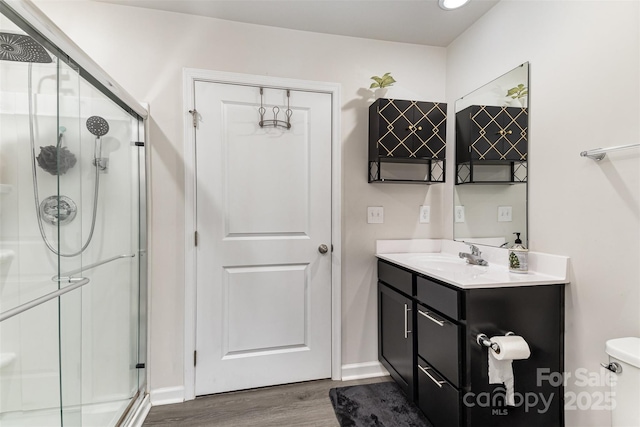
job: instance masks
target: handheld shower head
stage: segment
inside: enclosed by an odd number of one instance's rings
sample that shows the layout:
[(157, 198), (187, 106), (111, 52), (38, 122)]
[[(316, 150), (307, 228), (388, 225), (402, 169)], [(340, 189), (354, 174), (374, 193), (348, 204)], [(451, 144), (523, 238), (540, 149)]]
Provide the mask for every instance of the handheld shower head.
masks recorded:
[(94, 151), (94, 164), (100, 171), (107, 171), (108, 158), (102, 158), (102, 146), (101, 137), (108, 133), (109, 129), (109, 124), (104, 118), (97, 116), (92, 116), (87, 119), (86, 124), (88, 131), (96, 137)]
[(103, 118), (99, 116), (92, 116), (87, 119), (86, 124), (88, 130), (95, 136), (99, 138), (103, 136), (108, 133), (109, 129), (109, 125), (107, 121)]

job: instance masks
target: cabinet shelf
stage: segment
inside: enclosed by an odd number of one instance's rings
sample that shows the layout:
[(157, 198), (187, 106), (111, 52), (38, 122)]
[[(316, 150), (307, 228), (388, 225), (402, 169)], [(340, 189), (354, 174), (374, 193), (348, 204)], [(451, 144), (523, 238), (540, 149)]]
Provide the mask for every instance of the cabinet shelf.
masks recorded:
[(522, 184), (526, 184), (528, 175), (528, 166), (527, 161), (493, 160), (487, 160), (475, 161), (471, 160), (464, 162), (460, 162), (456, 164), (456, 185), (483, 184), (501, 184), (505, 185)]
[(440, 103), (390, 99), (381, 98), (375, 101), (369, 108), (369, 152), (368, 183), (420, 183), (425, 184), (445, 182), (446, 113), (446, 103)]

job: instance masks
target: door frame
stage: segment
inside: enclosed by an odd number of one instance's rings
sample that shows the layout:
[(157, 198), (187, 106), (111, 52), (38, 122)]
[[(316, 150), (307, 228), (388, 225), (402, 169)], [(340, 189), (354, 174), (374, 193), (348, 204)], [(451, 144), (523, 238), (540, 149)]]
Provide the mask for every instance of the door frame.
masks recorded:
[(196, 161), (194, 148), (195, 132), (192, 115), (188, 112), (194, 107), (194, 86), (196, 81), (256, 86), (314, 92), (327, 93), (331, 95), (331, 118), (332, 122), (331, 139), (331, 227), (332, 250), (331, 257), (331, 379), (341, 380), (341, 288), (341, 195), (340, 92), (340, 84), (336, 83), (303, 80), (188, 68), (183, 68), (183, 112), (184, 146), (185, 211), (184, 230), (185, 269), (184, 284), (185, 288), (184, 327), (184, 400), (195, 400), (195, 367), (193, 363), (196, 340), (196, 300), (197, 296), (196, 253), (194, 242), (194, 234), (196, 226), (196, 178), (195, 169)]

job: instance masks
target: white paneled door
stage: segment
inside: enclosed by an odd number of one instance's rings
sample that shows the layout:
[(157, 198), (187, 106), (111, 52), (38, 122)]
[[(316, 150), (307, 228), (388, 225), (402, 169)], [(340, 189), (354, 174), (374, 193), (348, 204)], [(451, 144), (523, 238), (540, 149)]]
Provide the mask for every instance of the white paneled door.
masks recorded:
[[(331, 377), (331, 94), (291, 90), (288, 98), (286, 90), (265, 88), (261, 98), (260, 87), (195, 81), (195, 106), (199, 118), (196, 132), (197, 196), (197, 287), (195, 393), (199, 395)], [(259, 127), (261, 103), (265, 111), (265, 120), (273, 120), (276, 106), (278, 120), (286, 121), (289, 101), (291, 128)]]

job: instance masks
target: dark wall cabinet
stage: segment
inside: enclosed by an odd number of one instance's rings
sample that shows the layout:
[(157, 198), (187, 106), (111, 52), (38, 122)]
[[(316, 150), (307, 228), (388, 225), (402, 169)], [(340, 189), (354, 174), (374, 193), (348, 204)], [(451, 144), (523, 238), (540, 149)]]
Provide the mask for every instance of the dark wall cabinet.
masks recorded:
[(456, 113), (456, 164), (458, 175), (456, 184), (479, 182), (474, 178), (475, 166), (502, 166), (511, 168), (511, 173), (507, 182), (526, 182), (526, 165), (528, 154), (528, 108), (523, 108), (474, 105)]
[[(417, 181), (422, 182), (444, 182), (444, 168), (446, 137), (446, 103), (425, 102), (393, 99), (378, 99), (369, 107), (369, 182)], [(383, 169), (384, 163), (423, 165), (426, 172), (421, 178), (417, 179), (391, 177), (385, 178)]]
[[(410, 400), (414, 401), (435, 427), (466, 426), (560, 426), (564, 424), (563, 389), (553, 381), (543, 380), (550, 373), (563, 372), (564, 286), (556, 285), (473, 289), (460, 289), (381, 260), (378, 262), (379, 330), (379, 359)], [(516, 406), (505, 406), (504, 386), (488, 384), (488, 349), (479, 345), (476, 340), (478, 334), (483, 333), (490, 337), (505, 334), (510, 331), (525, 337), (531, 349), (531, 358), (513, 362), (515, 380)], [(414, 364), (407, 368), (409, 360)]]

